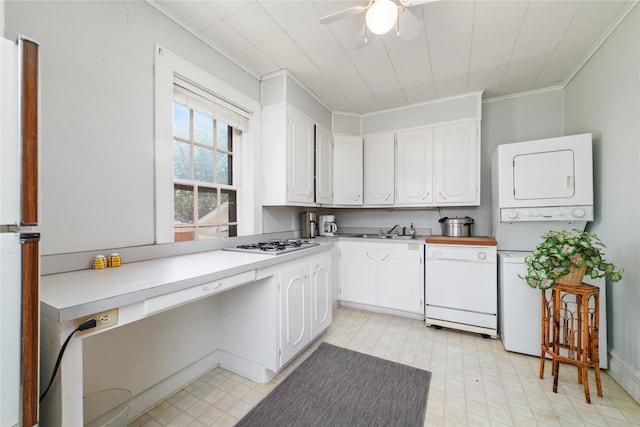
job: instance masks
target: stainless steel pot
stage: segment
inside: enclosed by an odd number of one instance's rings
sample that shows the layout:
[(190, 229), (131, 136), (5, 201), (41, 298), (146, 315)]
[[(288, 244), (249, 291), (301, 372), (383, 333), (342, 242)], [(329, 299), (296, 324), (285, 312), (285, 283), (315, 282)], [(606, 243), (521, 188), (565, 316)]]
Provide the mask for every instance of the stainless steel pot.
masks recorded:
[(469, 217), (459, 218), (451, 218), (445, 217), (438, 220), (441, 224), (442, 231), (442, 235), (446, 236), (455, 237), (462, 237), (471, 236), (471, 228), (474, 223), (473, 219)]

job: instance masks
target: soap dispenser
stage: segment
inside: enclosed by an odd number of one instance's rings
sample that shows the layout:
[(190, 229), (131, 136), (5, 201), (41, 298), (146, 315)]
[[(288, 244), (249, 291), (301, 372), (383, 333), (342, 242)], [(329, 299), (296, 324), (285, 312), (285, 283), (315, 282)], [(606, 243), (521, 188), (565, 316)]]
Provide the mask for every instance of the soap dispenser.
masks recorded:
[(416, 231), (412, 222), (410, 226), (409, 234), (413, 240), (414, 239), (416, 238)]

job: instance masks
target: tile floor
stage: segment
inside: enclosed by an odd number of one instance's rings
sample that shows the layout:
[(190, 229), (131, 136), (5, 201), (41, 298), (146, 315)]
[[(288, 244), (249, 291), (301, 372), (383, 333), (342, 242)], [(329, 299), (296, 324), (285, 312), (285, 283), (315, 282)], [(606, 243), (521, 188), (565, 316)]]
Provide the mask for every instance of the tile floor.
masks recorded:
[(538, 378), (539, 358), (505, 351), (500, 340), (485, 339), (478, 335), (451, 330), (426, 327), (424, 322), (388, 315), (341, 307), (335, 311), (333, 324), (318, 340), (298, 357), (268, 384), (258, 384), (218, 367), (211, 371), (130, 423), (128, 427), (189, 426), (232, 426), (278, 384), (323, 341), (354, 350), (432, 371), (425, 425), (434, 426), (640, 426), (640, 404), (634, 401), (606, 372), (602, 371), (603, 398), (597, 396), (593, 369), (590, 373), (591, 405), (585, 403), (583, 388), (577, 383), (576, 368), (562, 363), (557, 395), (553, 393), (550, 363), (547, 362), (544, 380)]

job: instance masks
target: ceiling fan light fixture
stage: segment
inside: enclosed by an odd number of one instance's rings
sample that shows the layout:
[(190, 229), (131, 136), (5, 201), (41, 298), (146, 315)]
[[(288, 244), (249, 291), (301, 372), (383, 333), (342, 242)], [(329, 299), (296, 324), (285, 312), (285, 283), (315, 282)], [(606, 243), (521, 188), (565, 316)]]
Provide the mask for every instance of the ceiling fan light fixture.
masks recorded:
[(398, 17), (398, 7), (392, 0), (375, 0), (372, 6), (367, 10), (365, 18), (366, 24), (368, 28), (372, 33), (380, 35), (389, 32), (394, 26)]

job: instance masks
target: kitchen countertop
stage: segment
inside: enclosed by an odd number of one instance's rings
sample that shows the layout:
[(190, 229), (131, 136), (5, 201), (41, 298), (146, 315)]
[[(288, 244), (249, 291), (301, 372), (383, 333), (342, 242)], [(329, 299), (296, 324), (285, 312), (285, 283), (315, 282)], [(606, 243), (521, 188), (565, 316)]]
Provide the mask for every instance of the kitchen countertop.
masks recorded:
[(68, 321), (102, 311), (143, 301), (149, 298), (167, 294), (254, 270), (263, 268), (315, 254), (333, 248), (333, 242), (318, 239), (319, 246), (280, 255), (267, 255), (218, 250), (169, 257), (124, 264), (119, 267), (96, 270), (91, 269), (41, 276), (40, 297), (42, 314), (58, 322)]
[(426, 237), (425, 241), (429, 244), (443, 244), (466, 245), (496, 246), (497, 246), (496, 240), (490, 237), (486, 236), (474, 236), (458, 237), (435, 235)]

